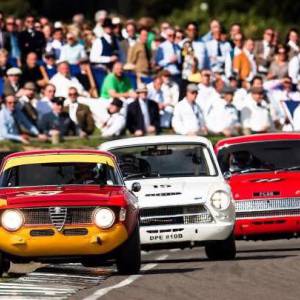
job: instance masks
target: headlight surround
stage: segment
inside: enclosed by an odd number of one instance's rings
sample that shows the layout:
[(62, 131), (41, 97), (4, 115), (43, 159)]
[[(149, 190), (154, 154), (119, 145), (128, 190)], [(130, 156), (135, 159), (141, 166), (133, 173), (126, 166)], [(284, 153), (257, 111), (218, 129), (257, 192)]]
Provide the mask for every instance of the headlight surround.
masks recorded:
[(3, 212), (1, 216), (1, 224), (7, 231), (11, 231), (11, 232), (19, 230), (23, 225), (25, 220), (24, 221), (24, 216), (21, 211), (13, 209), (8, 209)]
[(221, 190), (217, 190), (219, 191), (214, 192), (211, 197), (211, 203), (214, 208), (220, 210), (225, 210), (229, 207), (231, 200), (231, 195), (226, 192)]
[(114, 212), (109, 208), (99, 208), (95, 210), (93, 214), (93, 220), (96, 226), (97, 226), (100, 228), (105, 229), (109, 228), (114, 224), (115, 220), (116, 217)]

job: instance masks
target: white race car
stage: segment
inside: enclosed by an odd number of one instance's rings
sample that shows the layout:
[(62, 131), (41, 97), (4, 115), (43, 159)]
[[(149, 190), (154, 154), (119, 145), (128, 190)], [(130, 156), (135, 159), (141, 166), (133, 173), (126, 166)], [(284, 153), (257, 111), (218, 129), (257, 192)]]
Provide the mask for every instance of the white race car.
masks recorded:
[(102, 150), (108, 150), (116, 156), (124, 179), (127, 186), (138, 197), (140, 209), (140, 233), (142, 246), (144, 250), (171, 248), (181, 248), (199, 246), (204, 246), (208, 259), (233, 259), (236, 254), (235, 240), (233, 234), (233, 229), (235, 221), (235, 211), (230, 188), (224, 179), (220, 170), (211, 144), (206, 138), (171, 135), (163, 135), (115, 140), (104, 143), (98, 148)]

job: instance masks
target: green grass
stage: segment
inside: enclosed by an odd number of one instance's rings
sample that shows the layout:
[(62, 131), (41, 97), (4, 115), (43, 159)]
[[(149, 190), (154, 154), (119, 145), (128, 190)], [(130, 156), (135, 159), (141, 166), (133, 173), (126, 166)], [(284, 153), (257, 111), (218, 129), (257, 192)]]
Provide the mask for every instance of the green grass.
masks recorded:
[[(94, 135), (87, 139), (75, 138), (71, 137), (67, 138), (62, 142), (54, 145), (49, 142), (40, 142), (36, 140), (32, 140), (29, 145), (24, 145), (20, 143), (13, 142), (7, 141), (0, 141), (0, 151), (11, 151), (15, 152), (20, 151), (38, 149), (94, 149), (102, 143), (109, 140), (105, 139), (98, 135)], [(208, 139), (214, 144), (223, 137), (221, 136), (209, 136)], [(128, 137), (127, 135), (122, 138)]]

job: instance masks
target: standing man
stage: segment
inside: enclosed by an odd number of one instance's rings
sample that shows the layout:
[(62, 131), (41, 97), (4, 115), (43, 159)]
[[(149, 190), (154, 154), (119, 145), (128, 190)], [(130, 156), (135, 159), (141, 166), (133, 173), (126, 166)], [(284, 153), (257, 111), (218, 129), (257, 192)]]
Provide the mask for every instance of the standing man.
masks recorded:
[(127, 114), (126, 126), (130, 132), (136, 136), (140, 136), (148, 134), (157, 134), (160, 130), (160, 121), (159, 108), (157, 103), (153, 100), (147, 99), (147, 95), (148, 91), (146, 85), (141, 84), (136, 91), (138, 98), (133, 102), (128, 105)]
[(172, 121), (172, 126), (175, 132), (175, 133), (185, 135), (194, 136), (199, 135), (203, 135), (207, 134), (207, 130), (204, 122), (204, 118), (200, 106), (196, 102), (198, 91), (198, 86), (194, 84), (190, 84), (187, 86), (186, 97), (175, 106), (174, 113)]

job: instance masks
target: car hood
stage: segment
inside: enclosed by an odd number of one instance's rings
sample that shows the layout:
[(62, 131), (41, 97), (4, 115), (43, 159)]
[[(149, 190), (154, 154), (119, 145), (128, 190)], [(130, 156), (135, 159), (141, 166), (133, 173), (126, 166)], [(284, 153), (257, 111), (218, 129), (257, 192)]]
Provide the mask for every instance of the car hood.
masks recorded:
[(109, 205), (122, 205), (124, 201), (124, 187), (114, 187), (88, 186), (68, 185), (70, 186), (46, 187), (35, 187), (13, 188), (9, 188), (0, 190), (0, 198), (6, 200), (9, 207), (31, 207), (54, 206), (86, 206)]
[(271, 172), (244, 174), (233, 174), (228, 181), (231, 187), (234, 200), (244, 199), (261, 198), (270, 198), (293, 197), (300, 197), (300, 188), (299, 184), (300, 178), (300, 172), (289, 171), (291, 172)]
[(229, 187), (223, 179), (219, 177), (207, 177), (195, 178), (191, 177), (185, 178), (167, 178), (134, 180), (126, 181), (126, 185), (130, 190), (131, 184), (138, 181), (141, 185), (141, 192), (135, 193), (138, 198), (139, 208), (150, 207), (169, 206), (204, 203), (209, 200), (211, 195), (214, 191), (222, 189), (223, 190), (229, 191)]

